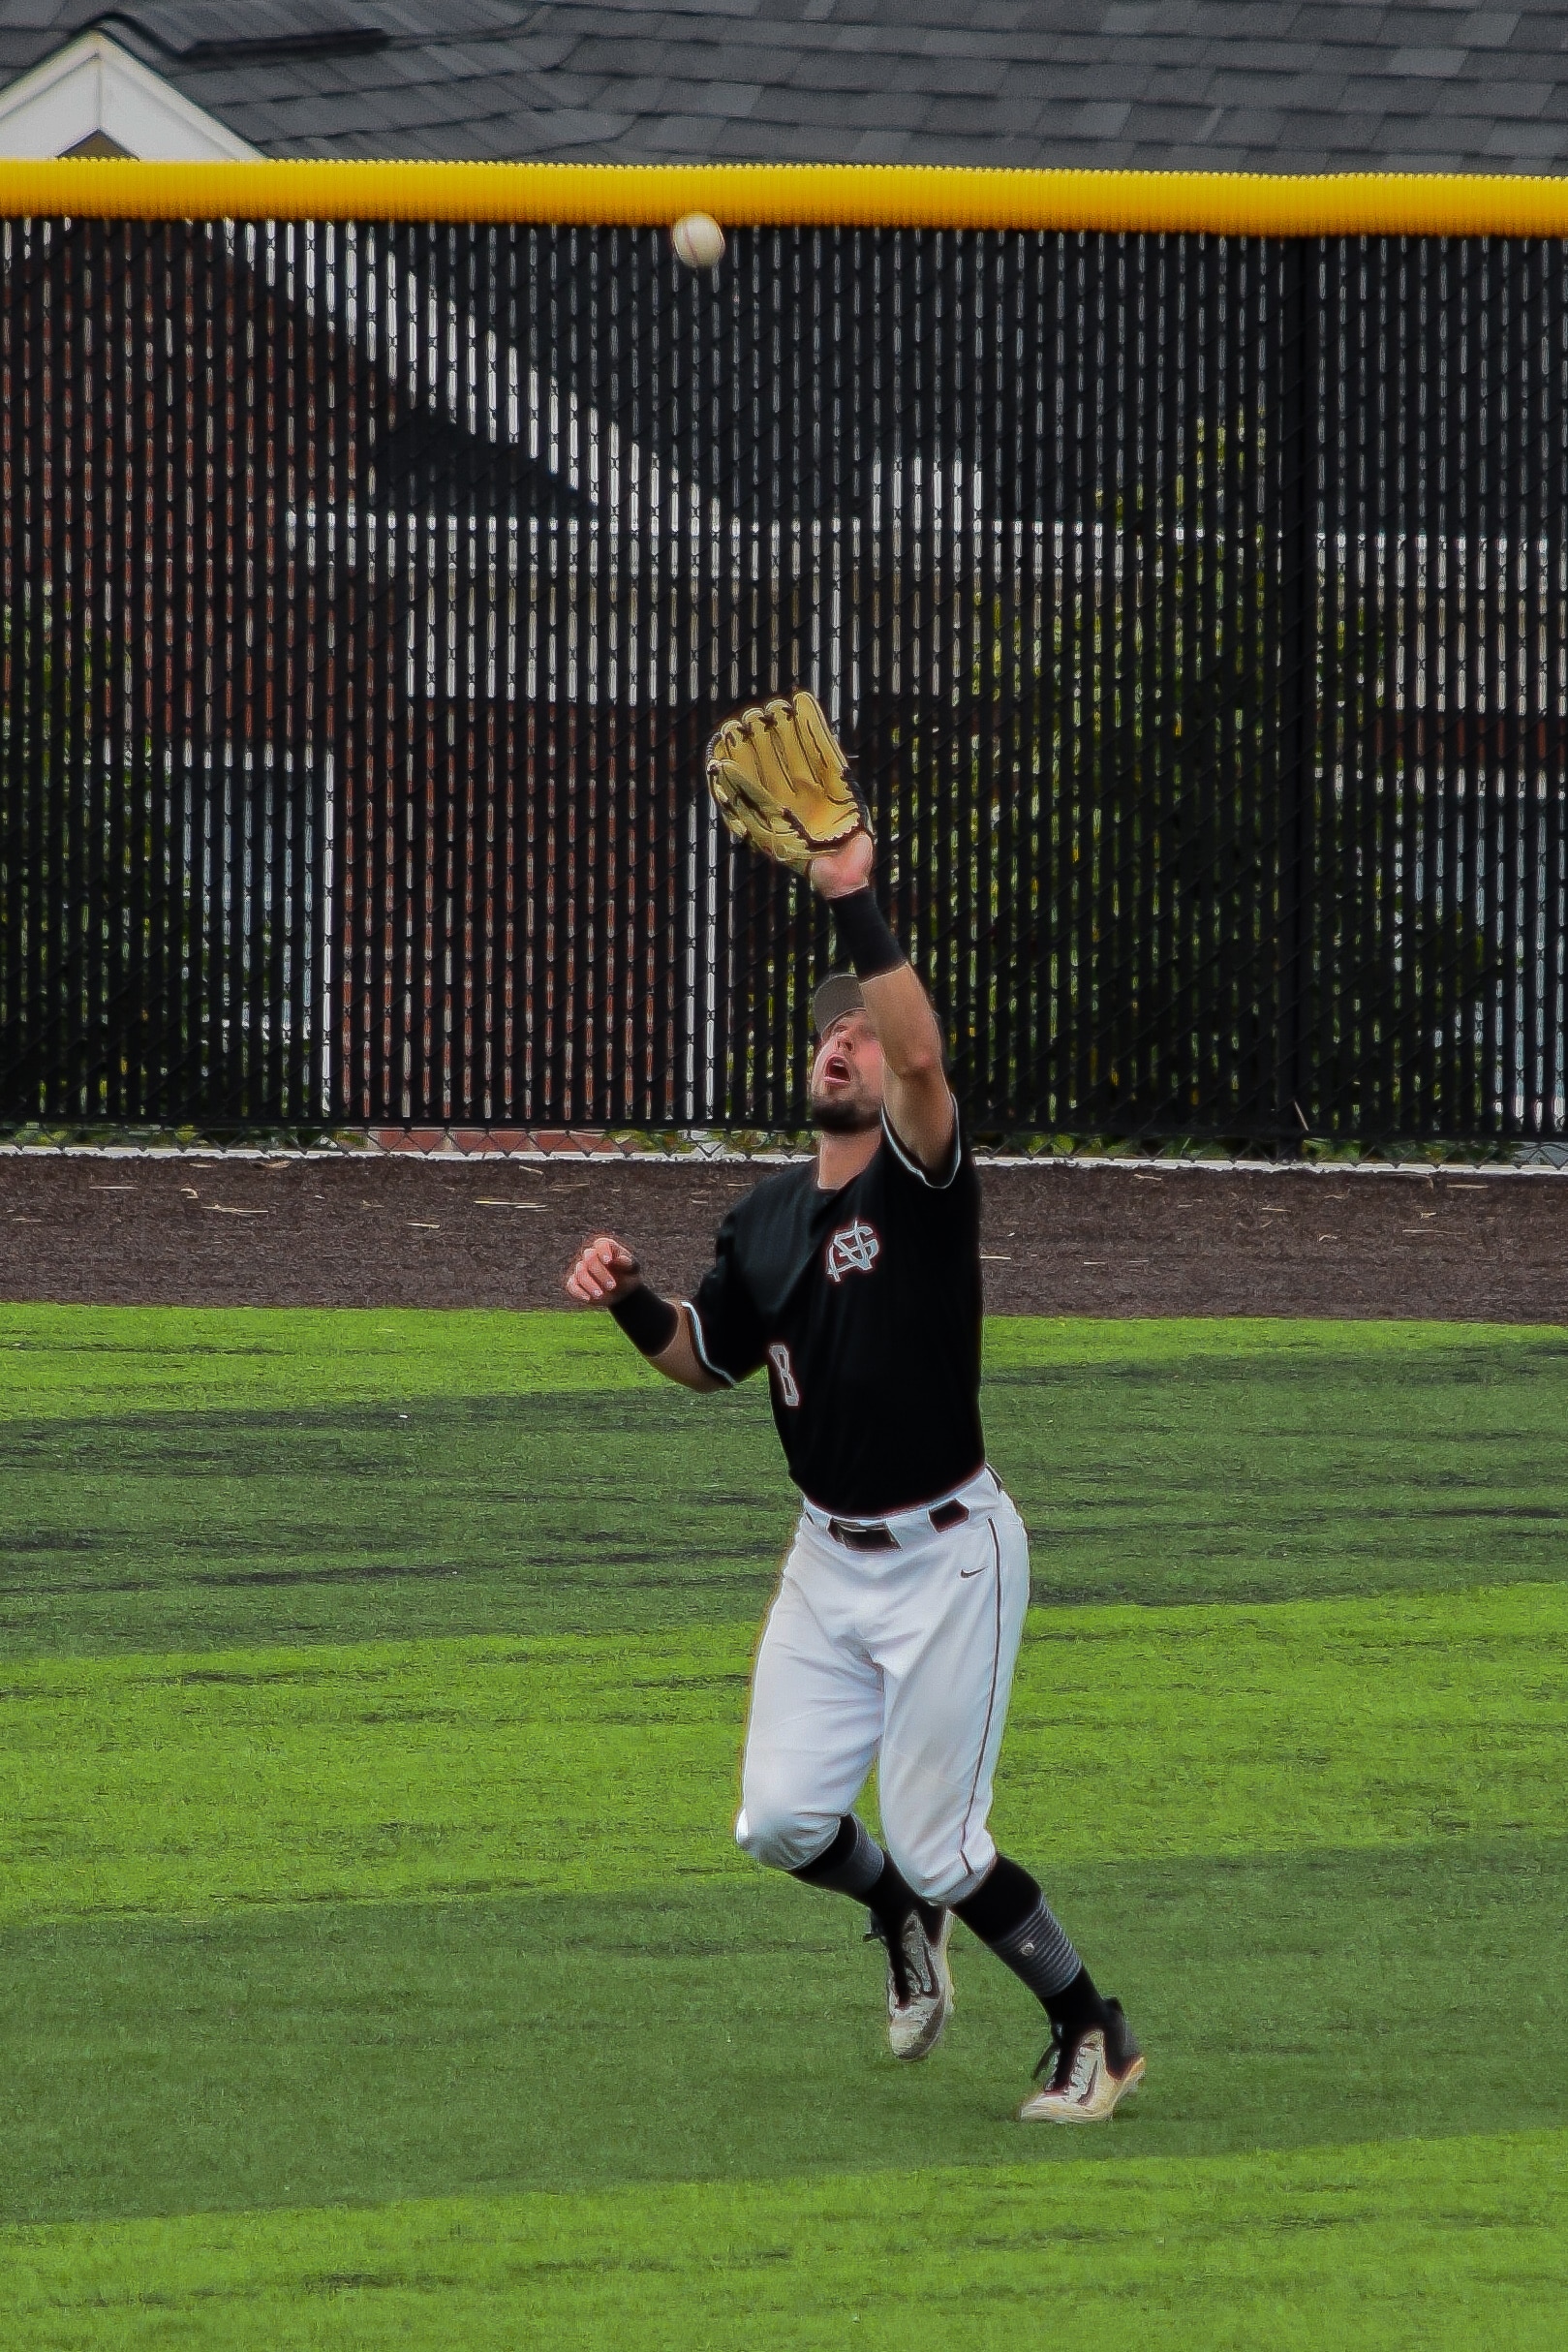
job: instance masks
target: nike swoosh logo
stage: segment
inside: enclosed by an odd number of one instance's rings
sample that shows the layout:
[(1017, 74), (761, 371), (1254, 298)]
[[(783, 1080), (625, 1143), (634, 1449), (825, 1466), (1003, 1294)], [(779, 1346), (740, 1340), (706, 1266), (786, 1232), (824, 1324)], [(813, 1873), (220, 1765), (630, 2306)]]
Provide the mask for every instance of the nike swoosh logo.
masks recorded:
[(960, 1570), (961, 1579), (968, 1579), (983, 1572), (985, 1567), (988, 1563), (982, 1562), (978, 1567)]

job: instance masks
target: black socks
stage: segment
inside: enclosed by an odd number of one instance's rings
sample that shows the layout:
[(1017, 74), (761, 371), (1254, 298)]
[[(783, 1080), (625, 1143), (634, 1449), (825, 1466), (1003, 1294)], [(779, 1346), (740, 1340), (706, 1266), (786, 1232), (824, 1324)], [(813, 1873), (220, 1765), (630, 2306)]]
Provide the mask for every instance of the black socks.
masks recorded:
[(1045, 1902), (1039, 1886), (1026, 1870), (1000, 1855), (978, 1890), (952, 1906), (957, 1916), (1033, 1992), (1057, 2026), (1067, 2035), (1106, 2023), (1109, 2011), (1072, 1944)]
[[(951, 1905), (956, 1915), (1035, 1994), (1055, 2024), (1067, 2036), (1108, 2022), (1109, 2012), (1091, 1976), (1029, 1872), (1000, 1855), (976, 1893)], [(831, 1843), (815, 1861), (790, 1873), (805, 1883), (845, 1894), (867, 1905), (885, 1936), (894, 1937), (912, 1909), (918, 1907), (934, 1932), (938, 1907), (922, 1903), (857, 1817), (845, 1816)]]
[[(866, 1905), (884, 1933), (895, 1935), (918, 1901), (891, 1860), (855, 1816), (845, 1816), (829, 1847), (814, 1862), (790, 1873), (803, 1882), (848, 1895)], [(931, 1921), (935, 1916), (935, 1906), (918, 1904)]]
[(790, 1873), (805, 1883), (835, 1891), (865, 1901), (885, 1868), (892, 1867), (880, 1847), (856, 1816), (845, 1816), (828, 1847), (811, 1864), (798, 1868)]

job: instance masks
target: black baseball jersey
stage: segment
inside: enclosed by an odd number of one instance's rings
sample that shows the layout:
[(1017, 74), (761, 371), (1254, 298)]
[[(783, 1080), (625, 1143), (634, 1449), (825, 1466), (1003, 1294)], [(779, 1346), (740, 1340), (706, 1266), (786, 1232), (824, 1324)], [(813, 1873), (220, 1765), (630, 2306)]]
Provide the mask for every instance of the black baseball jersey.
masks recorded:
[(818, 1188), (815, 1161), (766, 1179), (728, 1212), (718, 1234), (716, 1261), (691, 1305), (698, 1352), (709, 1371), (732, 1385), (766, 1364), (774, 1415), (794, 1482), (814, 1504), (847, 1517), (872, 1518), (939, 1497), (973, 1475), (985, 1459), (978, 1402), (982, 1310), (979, 1254), (979, 1181), (972, 1158), (958, 1130), (946, 1172), (928, 1177), (884, 1122), (881, 1143), (863, 1173), (836, 1191)]

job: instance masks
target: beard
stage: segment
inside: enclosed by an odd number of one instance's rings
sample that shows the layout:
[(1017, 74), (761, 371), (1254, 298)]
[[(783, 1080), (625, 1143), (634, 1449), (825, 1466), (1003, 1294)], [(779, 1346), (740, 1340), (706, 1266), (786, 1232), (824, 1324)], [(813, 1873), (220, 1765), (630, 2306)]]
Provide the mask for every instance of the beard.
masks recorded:
[(863, 1132), (880, 1125), (880, 1107), (863, 1099), (822, 1099), (814, 1096), (810, 1103), (812, 1125), (822, 1132), (849, 1134)]

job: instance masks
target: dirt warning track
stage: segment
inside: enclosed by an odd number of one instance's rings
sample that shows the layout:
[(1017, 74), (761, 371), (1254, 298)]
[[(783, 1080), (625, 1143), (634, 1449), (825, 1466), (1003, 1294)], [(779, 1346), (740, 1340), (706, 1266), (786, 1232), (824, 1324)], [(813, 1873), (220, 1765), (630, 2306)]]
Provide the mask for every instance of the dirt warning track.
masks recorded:
[[(23, 1155), (0, 1157), (0, 1298), (108, 1304), (541, 1307), (561, 1305), (560, 1275), (581, 1237), (611, 1229), (634, 1244), (659, 1286), (680, 1292), (699, 1277), (723, 1209), (768, 1168), (723, 1162), (657, 1163), (564, 1157), (546, 1161), (378, 1156), (262, 1160)], [(1512, 1321), (1568, 1321), (1568, 1175), (1318, 1171), (1223, 1172), (1187, 1164), (1150, 1170), (1059, 1162), (984, 1169), (986, 1275), (992, 1311), (1055, 1315), (1401, 1316)]]

